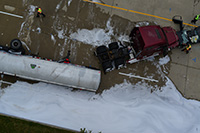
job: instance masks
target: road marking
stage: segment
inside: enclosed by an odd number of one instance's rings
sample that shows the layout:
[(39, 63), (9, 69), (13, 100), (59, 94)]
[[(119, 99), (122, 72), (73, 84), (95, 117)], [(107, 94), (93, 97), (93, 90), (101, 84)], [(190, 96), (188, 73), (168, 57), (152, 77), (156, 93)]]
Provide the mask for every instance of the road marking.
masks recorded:
[(158, 80), (147, 78), (139, 76), (137, 76), (130, 74), (123, 73), (119, 72), (120, 75), (122, 75), (135, 78), (146, 80), (154, 82), (160, 82)]
[[(83, 1), (96, 4), (99, 5), (112, 8), (115, 9), (117, 9), (129, 12), (133, 13), (147, 16), (156, 18), (161, 19), (168, 21), (172, 21), (172, 19), (170, 19), (158, 16), (150, 14), (137, 11), (127, 9), (119, 7), (109, 5), (101, 3), (88, 0), (83, 0)], [(194, 27), (198, 27), (198, 26), (187, 23), (182, 23), (185, 25), (191, 26)]]
[(193, 59), (192, 59), (195, 63), (196, 61), (196, 57)]
[(13, 14), (1, 11), (0, 12), (2, 14), (9, 15), (14, 17), (23, 18), (23, 16)]

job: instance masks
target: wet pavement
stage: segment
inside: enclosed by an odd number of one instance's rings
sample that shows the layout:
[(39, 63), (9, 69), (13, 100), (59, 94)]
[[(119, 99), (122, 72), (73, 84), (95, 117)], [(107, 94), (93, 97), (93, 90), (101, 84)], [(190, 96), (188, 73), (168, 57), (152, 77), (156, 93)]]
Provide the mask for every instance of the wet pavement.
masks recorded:
[[(54, 60), (58, 60), (67, 55), (67, 51), (71, 49), (71, 54), (70, 58), (72, 63), (80, 65), (95, 67), (101, 69), (101, 67), (97, 59), (94, 55), (95, 46), (106, 45), (113, 41), (121, 41), (127, 37), (134, 26), (138, 24), (142, 25), (158, 23), (162, 26), (171, 26), (178, 30), (178, 26), (169, 21), (148, 15), (151, 14), (170, 19), (175, 15), (182, 15), (185, 23), (189, 22), (198, 11), (199, 7), (198, 1), (176, 0), (178, 1), (167, 0), (166, 2), (156, 1), (148, 1), (142, 0), (138, 1), (126, 0), (112, 0), (108, 1), (102, 0), (99, 2), (107, 5), (111, 5), (115, 7), (127, 9), (149, 14), (146, 15), (123, 10), (91, 3), (80, 0), (61, 0), (57, 1), (53, 0), (17, 0), (13, 1), (9, 0), (1, 0), (0, 5), (0, 11), (7, 12), (23, 16), (23, 19), (0, 14), (0, 45), (8, 45), (11, 40), (15, 38), (18, 38), (25, 43), (31, 49), (31, 53), (36, 54), (44, 58), (50, 58)], [(199, 44), (192, 47), (192, 51), (187, 55), (178, 49), (173, 50), (170, 54), (171, 61), (165, 65), (159, 65), (159, 57), (139, 62), (131, 65), (127, 65), (126, 69), (115, 70), (109, 73), (105, 74), (102, 73), (102, 80), (99, 88), (97, 92), (101, 92), (105, 89), (109, 89), (110, 87), (125, 81), (133, 83), (144, 82), (150, 85), (150, 89), (158, 89), (165, 84), (165, 76), (168, 75), (172, 80), (183, 95), (188, 98), (200, 99), (199, 72), (200, 65), (198, 60), (200, 55), (198, 55)], [(147, 77), (159, 80), (159, 83), (156, 83), (148, 81), (142, 81), (139, 79), (131, 78), (119, 75), (119, 72), (130, 73), (143, 77)], [(37, 18), (35, 10), (36, 6), (41, 7), (46, 17), (44, 18)], [(4, 76), (2, 79), (16, 81), (9, 77)], [(196, 58), (195, 64), (192, 59)], [(200, 22), (196, 22), (198, 26)], [(81, 36), (83, 39), (77, 38)], [(187, 12), (184, 11), (187, 7)]]

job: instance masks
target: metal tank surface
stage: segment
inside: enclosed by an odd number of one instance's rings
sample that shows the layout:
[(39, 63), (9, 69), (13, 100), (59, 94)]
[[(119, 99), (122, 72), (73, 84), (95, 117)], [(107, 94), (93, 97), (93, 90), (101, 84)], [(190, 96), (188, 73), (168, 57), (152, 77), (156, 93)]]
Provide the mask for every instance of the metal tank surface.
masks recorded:
[(83, 89), (83, 90), (96, 91), (98, 88), (100, 83), (101, 77), (101, 72), (102, 71), (89, 68), (82, 66), (71, 64), (57, 63), (59, 62), (50, 61), (34, 58), (30, 56), (15, 55), (7, 53), (7, 52), (0, 51), (0, 73), (17, 76), (22, 78), (51, 83), (59, 85), (67, 86), (69, 87)]

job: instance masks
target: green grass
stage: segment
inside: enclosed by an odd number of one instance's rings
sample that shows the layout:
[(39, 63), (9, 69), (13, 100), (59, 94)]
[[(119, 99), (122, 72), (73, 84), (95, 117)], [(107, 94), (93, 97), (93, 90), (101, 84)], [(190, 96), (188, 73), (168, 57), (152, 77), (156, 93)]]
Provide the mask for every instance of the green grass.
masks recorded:
[(18, 119), (11, 117), (0, 115), (0, 132), (3, 133), (74, 133), (73, 131), (69, 131), (62, 129), (60, 129), (44, 125), (43, 125), (36, 123), (32, 122), (19, 119)]

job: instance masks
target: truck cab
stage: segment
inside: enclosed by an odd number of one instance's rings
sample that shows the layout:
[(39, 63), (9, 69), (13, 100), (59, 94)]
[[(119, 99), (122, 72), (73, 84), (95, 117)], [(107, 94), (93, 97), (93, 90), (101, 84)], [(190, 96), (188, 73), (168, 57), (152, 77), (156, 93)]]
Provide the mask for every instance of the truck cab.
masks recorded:
[(179, 39), (174, 29), (170, 27), (164, 27), (162, 28), (158, 25), (154, 25), (150, 26), (135, 27), (132, 31), (131, 30), (130, 39), (125, 46), (124, 42), (113, 42), (109, 44), (108, 45), (108, 46), (104, 45), (98, 46), (96, 49), (95, 54), (98, 58), (102, 66), (104, 73), (114, 70), (115, 68), (119, 69), (121, 68), (125, 68), (127, 63), (131, 64), (150, 57), (151, 56), (155, 56), (161, 54), (165, 56), (167, 55), (169, 50), (178, 46), (179, 44)]
[(130, 38), (130, 52), (130, 60), (128, 60), (128, 63), (133, 63), (138, 61), (139, 60), (144, 59), (150, 56), (154, 56), (160, 54), (167, 55), (169, 49), (177, 47), (179, 45), (178, 36), (177, 37), (176, 32), (173, 28), (169, 27), (165, 27), (161, 28), (161, 27), (157, 25), (155, 25), (151, 26), (136, 27), (131, 31)]

